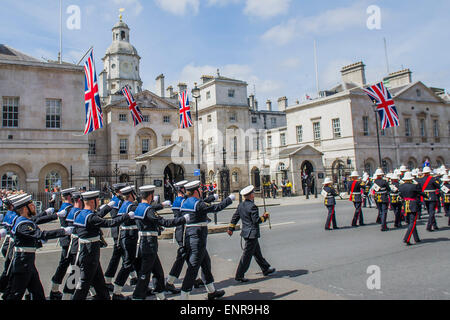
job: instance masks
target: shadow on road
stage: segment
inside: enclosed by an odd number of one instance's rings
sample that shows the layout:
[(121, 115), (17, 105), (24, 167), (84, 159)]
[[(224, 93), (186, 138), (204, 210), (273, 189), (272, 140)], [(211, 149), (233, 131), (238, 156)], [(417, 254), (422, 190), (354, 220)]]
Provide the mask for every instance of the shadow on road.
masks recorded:
[(431, 239), (422, 239), (421, 244), (432, 243), (441, 242), (450, 241), (450, 239), (448, 238), (435, 238)]
[(223, 298), (223, 300), (273, 300), (280, 299), (284, 297), (288, 296), (298, 291), (299, 290), (294, 290), (281, 294), (278, 295), (273, 292), (260, 292), (260, 290), (256, 289), (250, 289), (250, 290), (242, 292), (236, 293), (234, 295)]

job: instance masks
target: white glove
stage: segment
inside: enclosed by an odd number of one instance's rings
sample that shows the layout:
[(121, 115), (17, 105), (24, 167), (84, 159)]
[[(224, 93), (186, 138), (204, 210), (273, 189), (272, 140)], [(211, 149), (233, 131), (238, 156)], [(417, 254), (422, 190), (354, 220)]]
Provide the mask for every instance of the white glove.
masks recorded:
[(63, 211), (59, 211), (57, 214), (57, 216), (62, 218), (66, 217), (67, 213), (66, 210), (61, 210)]
[(157, 203), (159, 202), (159, 195), (156, 195), (154, 198), (154, 202)]
[(0, 232), (0, 239), (4, 238), (4, 236), (5, 238), (7, 234), (7, 230), (5, 229), (1, 229)]
[(103, 210), (107, 205), (105, 204), (101, 206), (100, 206), (99, 210)]
[(233, 202), (236, 198), (237, 197), (233, 194), (232, 193), (229, 197)]
[(168, 207), (171, 206), (171, 201), (166, 201), (162, 203), (163, 208), (164, 207)]
[(55, 209), (53, 208), (47, 208), (49, 209), (45, 210), (45, 213), (48, 215), (50, 215), (54, 213)]
[(219, 197), (219, 195), (218, 194), (214, 194), (215, 201), (218, 201)]
[(63, 228), (65, 232), (66, 235), (71, 235), (73, 233), (74, 227), (65, 227), (67, 228)]
[(112, 201), (108, 203), (108, 206), (112, 208), (114, 207), (116, 203), (113, 201)]
[(190, 220), (190, 216), (191, 215), (187, 214), (183, 216), (185, 219), (187, 224)]
[(134, 219), (135, 217), (135, 212), (132, 211), (128, 213), (128, 216), (131, 218), (129, 219)]

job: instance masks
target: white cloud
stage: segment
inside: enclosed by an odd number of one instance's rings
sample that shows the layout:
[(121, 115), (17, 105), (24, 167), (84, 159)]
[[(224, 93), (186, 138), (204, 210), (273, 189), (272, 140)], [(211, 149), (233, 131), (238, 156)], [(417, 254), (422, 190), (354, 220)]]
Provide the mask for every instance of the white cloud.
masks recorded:
[(223, 7), (224, 6), (231, 4), (236, 4), (242, 2), (242, 0), (207, 0), (207, 5), (211, 6), (215, 6), (215, 5)]
[(290, 5), (291, 0), (246, 0), (246, 5), (244, 11), (244, 13), (251, 16), (255, 16), (263, 18), (267, 18), (287, 13)]
[(289, 58), (282, 61), (281, 60), (280, 66), (286, 68), (296, 68), (300, 66), (301, 62), (299, 58)]
[(262, 35), (262, 39), (280, 45), (284, 45), (290, 42), (295, 38), (299, 37), (303, 37), (307, 35), (328, 35), (342, 32), (350, 28), (357, 26), (366, 27), (366, 17), (367, 19), (365, 8), (362, 4), (358, 3), (349, 7), (332, 9), (315, 16), (295, 18), (271, 28), (267, 32)]
[(157, 4), (160, 8), (173, 14), (181, 16), (185, 15), (188, 8), (189, 6), (193, 10), (194, 14), (197, 14), (199, 10), (200, 0), (155, 0)]

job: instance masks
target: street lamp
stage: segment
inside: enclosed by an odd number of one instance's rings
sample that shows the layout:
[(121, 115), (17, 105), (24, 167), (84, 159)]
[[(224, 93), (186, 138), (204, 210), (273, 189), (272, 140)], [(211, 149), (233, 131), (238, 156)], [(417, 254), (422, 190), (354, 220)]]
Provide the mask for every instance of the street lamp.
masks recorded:
[(199, 171), (201, 168), (200, 160), (200, 156), (199, 129), (199, 123), (198, 104), (198, 100), (200, 97), (200, 90), (197, 86), (197, 83), (194, 83), (195, 86), (193, 90), (192, 88), (192, 95), (195, 100), (196, 114), (196, 128), (197, 144), (197, 148), (198, 166)]

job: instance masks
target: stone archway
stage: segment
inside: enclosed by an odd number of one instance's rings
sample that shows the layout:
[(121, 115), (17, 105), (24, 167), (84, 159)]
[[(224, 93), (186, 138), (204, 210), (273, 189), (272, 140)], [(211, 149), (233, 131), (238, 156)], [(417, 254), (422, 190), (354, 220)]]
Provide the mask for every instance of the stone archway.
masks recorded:
[(39, 192), (44, 192), (47, 187), (53, 187), (58, 186), (64, 189), (69, 187), (69, 174), (67, 169), (63, 165), (56, 163), (52, 163), (47, 165), (40, 170), (39, 177)]
[(0, 189), (9, 189), (26, 190), (26, 173), (24, 169), (18, 165), (14, 164), (5, 164), (0, 167)]
[(181, 181), (184, 180), (185, 175), (185, 171), (183, 167), (179, 165), (173, 164), (175, 163), (169, 163), (171, 164), (167, 165), (164, 171), (164, 196), (165, 200), (168, 200), (173, 201), (174, 197), (174, 192), (172, 188), (167, 182), (168, 182), (173, 185), (173, 184)]
[(252, 184), (258, 192), (260, 190), (261, 186), (261, 182), (260, 169), (256, 167), (254, 167), (251, 171), (251, 178)]
[(307, 186), (310, 191), (312, 191), (315, 189), (314, 168), (313, 163), (307, 160), (302, 163), (301, 168), (301, 174), (302, 188), (304, 185), (304, 191), (305, 190)]

